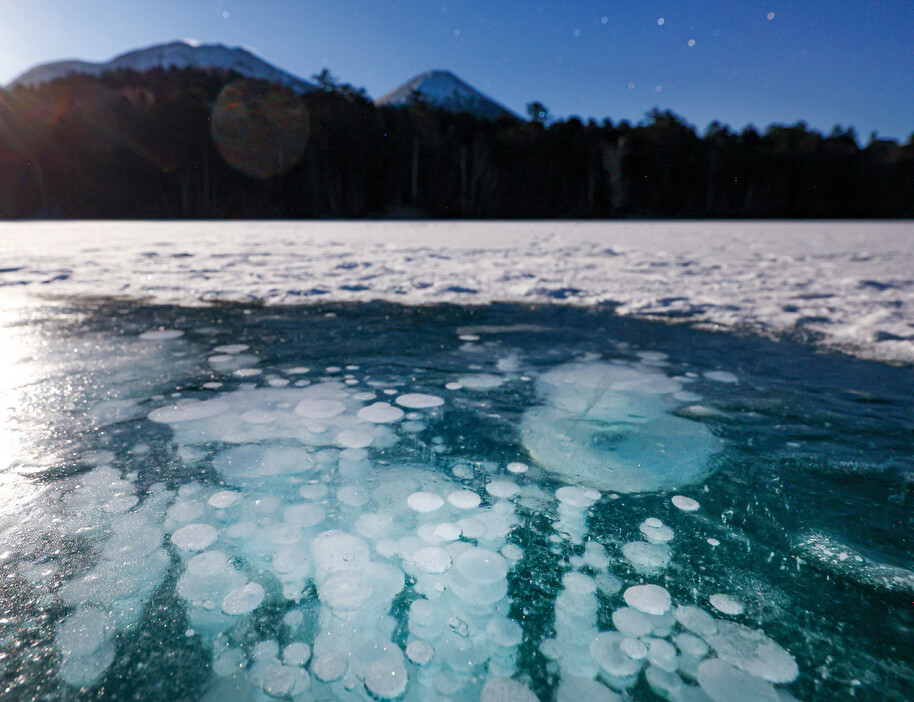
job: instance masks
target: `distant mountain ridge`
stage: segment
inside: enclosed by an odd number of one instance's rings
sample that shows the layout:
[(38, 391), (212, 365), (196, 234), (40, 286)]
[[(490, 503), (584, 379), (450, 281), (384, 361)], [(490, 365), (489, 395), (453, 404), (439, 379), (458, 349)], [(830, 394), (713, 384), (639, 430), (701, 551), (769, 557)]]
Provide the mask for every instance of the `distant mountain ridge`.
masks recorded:
[(203, 70), (216, 70), (232, 71), (251, 78), (262, 79), (285, 86), (299, 93), (306, 93), (315, 89), (314, 85), (272, 65), (245, 49), (227, 47), (221, 44), (199, 44), (188, 41), (177, 41), (134, 50), (120, 55), (107, 62), (95, 63), (78, 60), (67, 60), (38, 65), (26, 71), (11, 82), (9, 88), (19, 85), (31, 87), (73, 74), (80, 74), (97, 76), (119, 70), (131, 70), (143, 72), (158, 68), (197, 68)]
[[(216, 71), (233, 71), (242, 75), (284, 85), (301, 94), (315, 90), (316, 86), (263, 60), (246, 49), (215, 44), (205, 44), (184, 40), (155, 45), (126, 52), (106, 62), (89, 62), (81, 60), (62, 60), (34, 66), (11, 81), (7, 88), (19, 86), (32, 87), (74, 74), (97, 76), (120, 70), (143, 72), (158, 68), (193, 68)], [(467, 112), (475, 116), (492, 120), (504, 117), (519, 118), (515, 113), (471, 86), (447, 70), (433, 70), (418, 75), (375, 101), (378, 106), (406, 106), (416, 97), (430, 105), (453, 113)]]
[(417, 98), (433, 106), (455, 113), (467, 112), (479, 117), (494, 119), (505, 117), (518, 118), (516, 114), (466, 83), (448, 70), (433, 70), (418, 75), (375, 101), (378, 106), (405, 106)]

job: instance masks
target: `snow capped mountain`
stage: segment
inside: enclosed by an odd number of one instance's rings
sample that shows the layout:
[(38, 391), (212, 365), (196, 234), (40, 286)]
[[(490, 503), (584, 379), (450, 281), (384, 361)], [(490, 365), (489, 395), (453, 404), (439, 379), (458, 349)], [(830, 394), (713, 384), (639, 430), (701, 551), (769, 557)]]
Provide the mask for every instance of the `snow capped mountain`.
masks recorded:
[(157, 68), (198, 68), (204, 70), (216, 70), (233, 71), (248, 77), (266, 80), (286, 86), (300, 94), (314, 89), (313, 85), (268, 63), (243, 48), (232, 48), (219, 44), (200, 44), (189, 41), (177, 41), (127, 52), (105, 63), (93, 63), (75, 60), (54, 62), (33, 67), (12, 81), (8, 87), (19, 85), (30, 87), (72, 74), (98, 75), (123, 69), (141, 72)]
[(378, 106), (401, 106), (409, 104), (415, 95), (431, 105), (455, 113), (468, 112), (478, 117), (493, 119), (506, 116), (516, 118), (515, 114), (503, 106), (467, 84), (451, 72), (444, 70), (433, 70), (416, 76), (396, 89), (379, 98), (375, 101)]

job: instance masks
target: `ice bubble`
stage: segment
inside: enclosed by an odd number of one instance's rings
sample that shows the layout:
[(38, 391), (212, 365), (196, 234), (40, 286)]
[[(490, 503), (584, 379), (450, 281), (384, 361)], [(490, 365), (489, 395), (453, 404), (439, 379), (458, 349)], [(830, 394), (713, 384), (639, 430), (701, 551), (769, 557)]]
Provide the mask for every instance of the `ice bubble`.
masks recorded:
[(447, 571), (451, 565), (451, 557), (445, 549), (438, 547), (431, 546), (421, 548), (414, 552), (411, 557), (411, 562), (421, 571), (432, 574), (441, 574)]
[(310, 369), (306, 367), (297, 366), (286, 370), (285, 373), (291, 375), (295, 375), (304, 374), (308, 373)]
[(217, 399), (185, 403), (159, 408), (149, 413), (148, 419), (154, 422), (173, 424), (210, 418), (228, 411), (232, 407), (227, 401)]
[(660, 544), (668, 542), (674, 537), (674, 533), (672, 529), (663, 524), (659, 519), (653, 518), (649, 518), (642, 523), (639, 527), (640, 531), (648, 541), (653, 544)]
[(444, 400), (439, 397), (431, 395), (415, 393), (411, 393), (401, 395), (396, 398), (396, 403), (403, 407), (414, 409), (421, 409), (437, 407), (443, 404)]
[(288, 697), (294, 693), (301, 694), (307, 691), (310, 687), (310, 680), (307, 673), (299, 667), (284, 665), (275, 662), (271, 662), (263, 668), (262, 690), (271, 698)]
[(328, 399), (306, 399), (298, 403), (295, 408), (295, 413), (308, 419), (325, 419), (334, 417), (344, 412), (346, 408), (344, 404), (336, 400)]
[(479, 506), (481, 499), (477, 493), (467, 490), (458, 490), (450, 493), (447, 497), (447, 502), (457, 509), (466, 510), (474, 509)]
[(613, 611), (612, 616), (613, 624), (618, 631), (628, 636), (636, 638), (646, 636), (652, 633), (657, 623), (654, 616), (639, 611), (630, 607), (624, 607)]
[(228, 648), (215, 657), (212, 666), (213, 673), (220, 677), (229, 677), (239, 672), (246, 667), (247, 662), (242, 651), (236, 648)]
[(263, 601), (265, 597), (265, 592), (262, 586), (256, 583), (249, 583), (241, 587), (233, 590), (222, 600), (222, 611), (228, 615), (236, 616), (248, 613), (254, 611)]
[(336, 443), (343, 448), (362, 448), (370, 446), (373, 442), (375, 438), (374, 434), (369, 430), (350, 429), (352, 430), (344, 430), (339, 432), (336, 437)]
[(738, 383), (738, 377), (731, 372), (725, 371), (709, 371), (703, 373), (704, 377), (710, 380), (725, 383)]
[(283, 622), (292, 629), (294, 629), (301, 625), (304, 620), (304, 613), (300, 610), (294, 609), (288, 611), (283, 617)]
[(519, 462), (512, 462), (507, 464), (507, 470), (512, 473), (519, 474), (525, 473), (530, 469), (526, 464)]
[(337, 498), (341, 504), (351, 507), (359, 507), (363, 506), (369, 502), (371, 497), (367, 490), (362, 487), (354, 485), (346, 485), (337, 490)]
[(607, 573), (600, 573), (595, 579), (598, 589), (606, 595), (612, 595), (621, 590), (622, 582), (616, 577)]
[(574, 486), (565, 486), (556, 490), (556, 498), (563, 504), (573, 507), (584, 508), (588, 508), (594, 504), (600, 497), (600, 493), (594, 489), (588, 488), (582, 488)]
[(717, 539), (713, 538), (707, 538), (707, 543), (713, 547), (719, 546), (721, 542)]
[(218, 531), (210, 525), (197, 523), (187, 525), (177, 530), (171, 537), (171, 541), (176, 547), (186, 551), (203, 551), (218, 539)]
[(90, 655), (115, 633), (107, 615), (100, 609), (93, 607), (86, 607), (78, 609), (66, 619), (58, 629), (55, 639), (55, 644), (59, 651), (66, 657), (80, 657)]
[(609, 683), (619, 687), (627, 687), (635, 682), (635, 677), (642, 667), (642, 662), (634, 660), (621, 651), (620, 646), (625, 637), (616, 632), (603, 632), (596, 635), (590, 644), (589, 649), (593, 661), (598, 667)]
[(318, 593), (321, 601), (332, 609), (342, 611), (351, 611), (356, 610), (363, 606), (373, 593), (372, 583), (363, 575), (350, 571), (343, 570), (330, 577), (319, 586)]
[(58, 668), (59, 675), (65, 682), (75, 687), (84, 687), (90, 685), (100, 678), (113, 662), (115, 654), (115, 648), (112, 642), (107, 642), (88, 655), (76, 657), (63, 657)]
[(181, 330), (167, 329), (157, 329), (144, 332), (139, 335), (139, 339), (154, 341), (158, 341), (175, 339), (183, 336), (184, 332)]
[(744, 607), (739, 600), (731, 596), (723, 594), (714, 594), (709, 597), (709, 601), (715, 609), (725, 614), (732, 615), (739, 615), (743, 613)]
[(585, 542), (584, 562), (593, 569), (598, 571), (605, 570), (608, 566), (610, 561), (603, 546), (595, 541), (590, 541)]
[(681, 495), (676, 495), (671, 498), (672, 504), (680, 510), (688, 512), (699, 510), (700, 505), (697, 501), (689, 497)]
[(255, 368), (241, 368), (234, 371), (234, 375), (244, 378), (245, 377), (251, 377), (258, 376), (262, 374), (262, 370)]
[(785, 649), (761, 632), (753, 630), (736, 623), (723, 621), (718, 623), (717, 633), (703, 637), (721, 660), (745, 672), (774, 683), (789, 683), (796, 679), (799, 673), (796, 661)]
[(377, 402), (359, 410), (357, 416), (364, 421), (374, 423), (383, 424), (396, 422), (403, 418), (404, 411), (385, 402)]
[(461, 529), (464, 536), (469, 539), (477, 539), (483, 536), (486, 532), (486, 527), (485, 523), (478, 519), (471, 517), (459, 520), (458, 525)]
[(519, 493), (519, 488), (514, 482), (506, 480), (496, 480), (489, 482), (486, 486), (486, 491), (493, 497), (509, 499), (515, 496)]
[(627, 637), (620, 642), (619, 647), (623, 653), (634, 660), (642, 660), (648, 657), (648, 647), (643, 642), (636, 638)]
[(313, 661), (310, 668), (311, 673), (319, 680), (326, 683), (333, 682), (342, 678), (346, 672), (348, 665), (347, 658), (344, 654), (336, 653), (329, 653), (320, 656)]
[[(388, 655), (370, 664), (364, 672), (364, 685), (371, 697), (378, 700), (394, 700), (399, 698), (405, 693), (408, 682), (408, 674), (401, 655)], [(400, 649), (395, 649), (398, 653)]]
[(128, 511), (138, 504), (139, 498), (135, 495), (127, 494), (123, 494), (114, 497), (102, 506), (103, 511), (114, 514), (121, 514)]
[(563, 675), (556, 694), (555, 702), (622, 702), (622, 698), (604, 685), (590, 678)]
[(439, 495), (429, 492), (420, 491), (412, 494), (407, 498), (407, 503), (410, 509), (419, 513), (429, 513), (437, 510), (444, 505), (444, 501)]
[(308, 561), (307, 554), (302, 547), (295, 546), (290, 546), (276, 551), (271, 561), (274, 571), (280, 574), (287, 574), (297, 572), (302, 572), (303, 576), (307, 574), (308, 566)]
[(779, 702), (778, 693), (770, 683), (739, 670), (717, 658), (711, 658), (702, 662), (698, 669), (697, 679), (701, 688), (715, 702), (732, 702), (736, 700), (743, 702)]
[(212, 508), (221, 510), (230, 508), (237, 503), (240, 498), (239, 493), (233, 491), (223, 490), (212, 495), (207, 502)]
[(703, 398), (703, 396), (697, 393), (688, 391), (681, 391), (672, 394), (673, 398), (679, 401), (692, 403), (696, 402), (700, 402)]
[(278, 658), (279, 652), (279, 644), (274, 640), (264, 640), (259, 642), (254, 646), (253, 653), (253, 658), (258, 661), (269, 661)]
[(314, 470), (314, 459), (301, 449), (288, 446), (262, 445), (249, 444), (235, 447), (218, 453), (213, 460), (213, 466), (226, 481), (259, 483), (265, 478), (284, 476)]
[(434, 531), (434, 535), (438, 538), (444, 541), (454, 541), (460, 538), (462, 531), (458, 525), (450, 522), (444, 522), (435, 526)]
[(697, 658), (701, 658), (707, 655), (709, 648), (706, 642), (694, 634), (688, 633), (683, 633), (674, 637), (673, 641), (678, 649), (684, 654)]
[(299, 487), (299, 494), (302, 498), (310, 500), (320, 500), (326, 497), (329, 492), (327, 485), (322, 483), (310, 483)]
[(524, 554), (523, 550), (515, 544), (510, 543), (503, 546), (499, 551), (508, 561), (515, 563), (521, 560)]
[(457, 380), (463, 387), (475, 390), (486, 390), (495, 388), (501, 386), (506, 381), (503, 377), (491, 374), (482, 373), (459, 377)]
[(519, 681), (503, 677), (490, 677), (483, 687), (480, 696), (481, 702), (537, 702), (537, 697), (529, 688)]
[(670, 556), (667, 546), (640, 542), (629, 542), (622, 547), (623, 556), (640, 572), (650, 573), (660, 569), (669, 564)]
[(463, 388), (462, 384), (458, 382), (449, 382), (445, 384), (445, 389), (453, 391), (459, 390)]
[(507, 562), (501, 555), (485, 549), (477, 548), (468, 551), (460, 555), (455, 562), (455, 567), (460, 574), (469, 581), (475, 583), (493, 583), (505, 578), (507, 574)]
[(251, 410), (240, 415), (240, 420), (245, 423), (255, 425), (262, 425), (274, 422), (277, 418), (277, 414), (273, 412), (262, 410)]
[(596, 584), (593, 578), (581, 573), (575, 572), (568, 572), (563, 577), (562, 584), (566, 591), (579, 595), (591, 594), (596, 591)]
[(360, 539), (347, 533), (336, 530), (324, 531), (316, 537), (312, 543), (312, 552), (319, 571), (326, 573), (333, 573), (338, 571), (351, 569), (360, 570), (368, 563), (370, 556), (368, 546)]
[(653, 638), (649, 640), (648, 653), (648, 659), (650, 663), (667, 672), (674, 672), (677, 668), (677, 655), (676, 650), (672, 644), (662, 639)]
[(518, 646), (522, 642), (523, 634), (522, 628), (516, 621), (506, 618), (497, 618), (489, 620), (486, 626), (486, 637), (493, 643), (501, 647), (505, 648)]
[(705, 638), (716, 633), (718, 629), (718, 623), (706, 612), (698, 607), (690, 606), (679, 606), (675, 611), (675, 615), (676, 621), (686, 629), (703, 638)]
[(694, 482), (704, 477), (710, 469), (709, 460), (722, 444), (704, 425), (671, 414), (677, 403), (668, 395), (681, 389), (679, 383), (655, 369), (598, 362), (577, 362), (560, 366), (538, 378), (537, 390), (545, 402), (526, 410), (521, 422), (521, 435), (526, 448), (539, 464), (570, 482), (599, 489), (630, 493), (667, 490)]
[(245, 344), (229, 344), (218, 346), (212, 349), (213, 352), (225, 354), (237, 354), (249, 349), (249, 345)]
[(415, 640), (406, 646), (405, 652), (408, 659), (417, 665), (425, 665), (430, 662), (433, 657), (435, 652), (433, 647), (427, 642), (419, 640)]
[(203, 384), (202, 387), (206, 389), (216, 390), (222, 387), (223, 383), (215, 381), (211, 381)]

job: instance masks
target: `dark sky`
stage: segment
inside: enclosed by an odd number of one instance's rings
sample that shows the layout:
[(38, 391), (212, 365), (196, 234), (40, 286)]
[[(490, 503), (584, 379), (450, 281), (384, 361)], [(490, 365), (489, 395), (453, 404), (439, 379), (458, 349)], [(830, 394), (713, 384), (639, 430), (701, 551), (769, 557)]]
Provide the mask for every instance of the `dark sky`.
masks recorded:
[(608, 0), (598, 1), (475, 0), (0, 0), (0, 82), (5, 83), (36, 63), (68, 58), (102, 61), (134, 48), (184, 38), (246, 47), (281, 68), (307, 79), (325, 66), (344, 81), (363, 87), (375, 98), (424, 70), (444, 67), (522, 115), (528, 101), (541, 100), (554, 115), (639, 120), (653, 107), (673, 110), (703, 130), (713, 118), (739, 129), (751, 122), (758, 127), (801, 120), (824, 132), (836, 124), (855, 127), (864, 143), (872, 130), (881, 136), (907, 139), (914, 127), (914, 0), (890, 0), (841, 2), (821, 0)]

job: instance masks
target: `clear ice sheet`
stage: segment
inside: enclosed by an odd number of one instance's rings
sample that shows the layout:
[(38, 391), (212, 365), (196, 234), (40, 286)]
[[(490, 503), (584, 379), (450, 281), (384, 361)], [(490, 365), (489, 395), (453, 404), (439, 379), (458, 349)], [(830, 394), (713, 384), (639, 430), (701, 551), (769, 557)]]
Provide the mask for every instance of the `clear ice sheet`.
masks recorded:
[[(738, 694), (760, 700), (907, 699), (912, 688), (912, 611), (910, 446), (897, 439), (911, 412), (911, 371), (815, 355), (800, 347), (618, 320), (609, 310), (405, 308), (379, 305), (295, 309), (147, 309), (105, 304), (74, 311), (74, 323), (43, 322), (55, 353), (18, 362), (23, 381), (13, 389), (38, 438), (20, 442), (5, 474), (19, 508), (0, 513), (4, 670), (15, 698), (263, 700), (534, 700), (729, 700)], [(67, 382), (65, 408), (58, 392), (34, 393)]]

